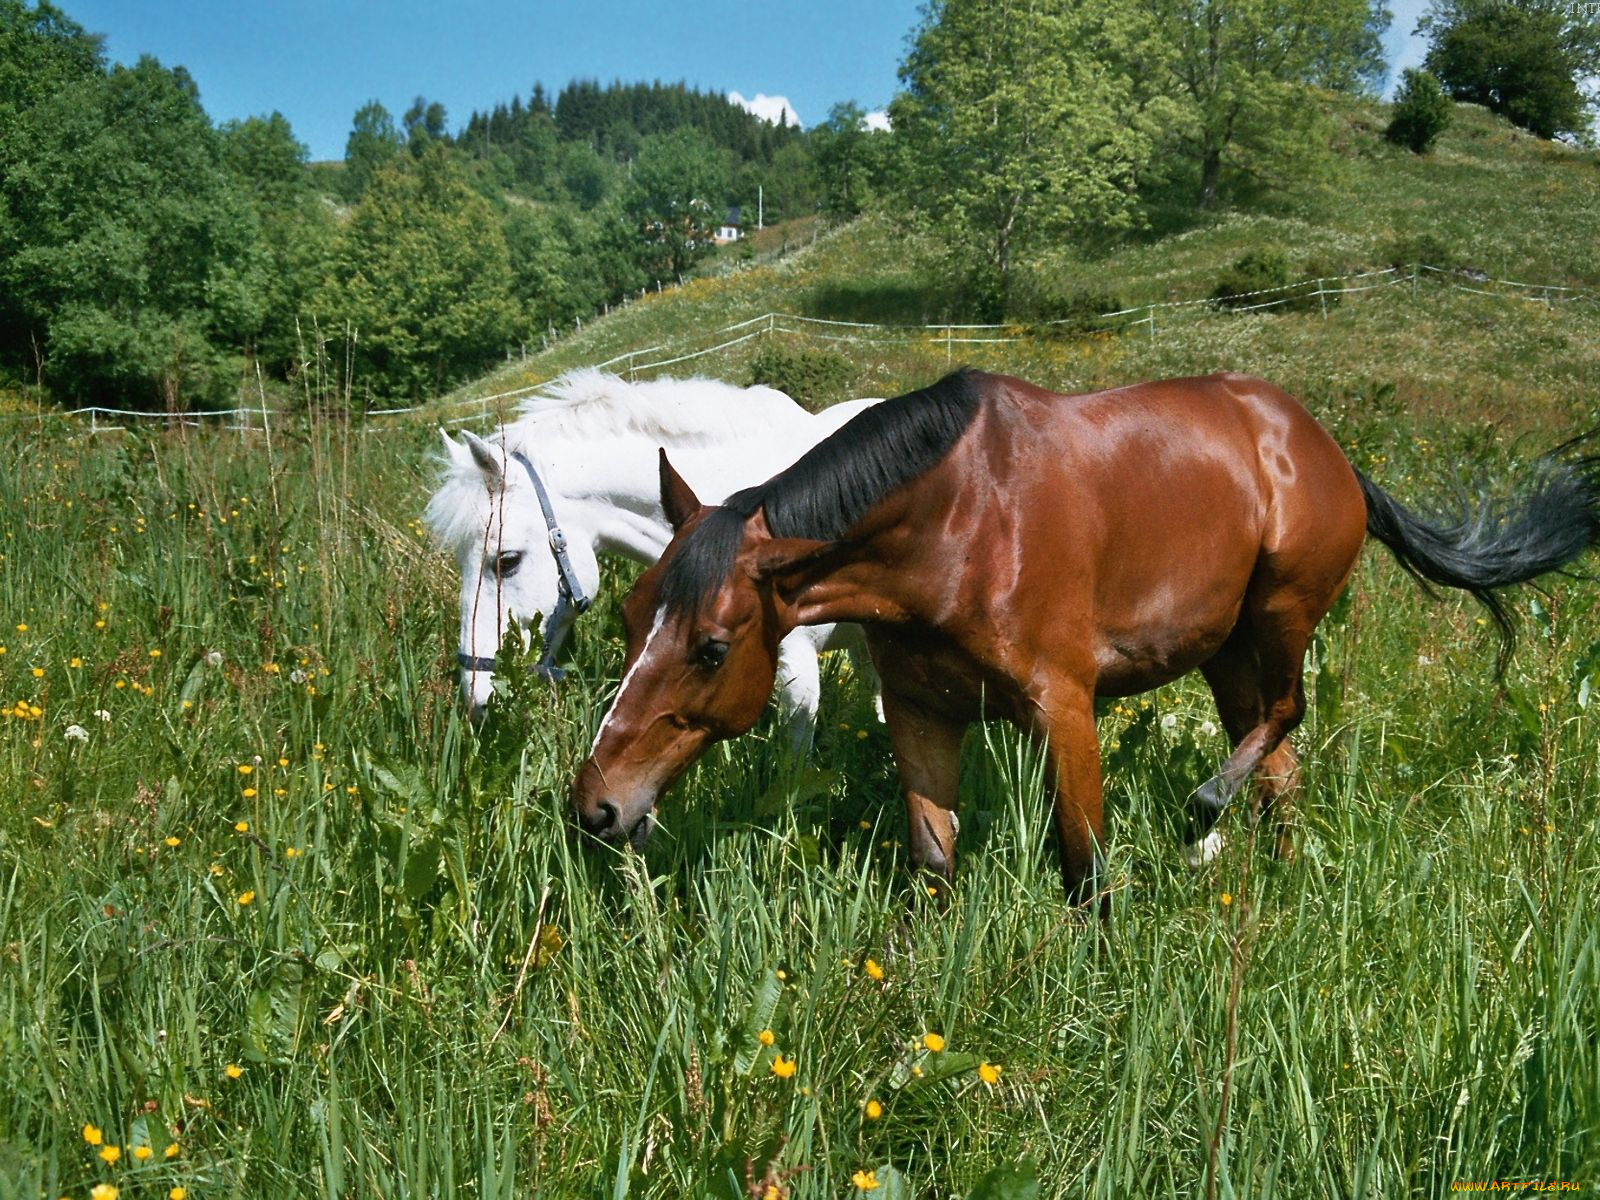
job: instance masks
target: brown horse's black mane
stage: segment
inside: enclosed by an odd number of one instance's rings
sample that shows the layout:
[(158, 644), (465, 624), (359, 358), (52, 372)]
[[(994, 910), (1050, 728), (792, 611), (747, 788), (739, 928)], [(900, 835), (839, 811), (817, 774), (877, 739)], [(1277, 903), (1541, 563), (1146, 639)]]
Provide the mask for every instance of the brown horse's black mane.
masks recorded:
[(661, 582), (660, 601), (673, 613), (696, 613), (726, 580), (743, 539), (745, 523), (762, 509), (773, 536), (831, 541), (841, 537), (888, 494), (934, 467), (968, 428), (978, 410), (986, 375), (964, 368), (930, 386), (869, 407), (768, 482), (737, 492), (701, 520), (668, 563)]

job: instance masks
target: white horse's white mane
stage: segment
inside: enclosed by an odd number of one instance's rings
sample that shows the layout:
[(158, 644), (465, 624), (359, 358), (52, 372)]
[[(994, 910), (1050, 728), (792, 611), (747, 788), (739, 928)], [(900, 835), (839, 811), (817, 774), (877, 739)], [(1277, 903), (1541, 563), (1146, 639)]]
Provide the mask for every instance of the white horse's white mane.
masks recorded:
[(590, 368), (567, 372), (522, 403), (518, 419), (503, 429), (504, 444), (515, 450), (550, 434), (587, 439), (613, 436), (623, 430), (669, 439), (679, 445), (748, 436), (753, 425), (759, 429), (761, 420), (790, 419), (804, 415), (804, 410), (785, 394), (766, 387), (744, 388), (718, 380), (697, 377), (633, 382)]
[[(555, 440), (599, 441), (629, 432), (673, 446), (703, 445), (734, 438), (749, 438), (753, 429), (768, 437), (778, 435), (784, 424), (805, 416), (805, 410), (783, 393), (764, 387), (743, 388), (717, 380), (698, 378), (634, 382), (591, 368), (566, 372), (521, 404), (518, 419), (494, 431), (486, 440), (509, 451), (522, 450), (538, 462), (542, 449)], [(440, 546), (456, 552), (465, 544), (481, 542), (487, 520), (489, 495), (481, 469), (464, 453), (442, 457), (442, 479), (423, 516)]]

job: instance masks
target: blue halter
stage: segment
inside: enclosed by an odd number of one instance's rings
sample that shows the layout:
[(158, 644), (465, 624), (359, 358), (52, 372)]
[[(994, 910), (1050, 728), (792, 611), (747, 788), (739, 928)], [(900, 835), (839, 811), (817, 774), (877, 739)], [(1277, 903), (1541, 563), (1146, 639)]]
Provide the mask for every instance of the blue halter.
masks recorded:
[[(520, 451), (512, 451), (510, 456), (525, 469), (535, 489), (548, 530), (548, 542), (558, 570), (558, 599), (546, 622), (544, 652), (532, 670), (544, 679), (560, 683), (566, 671), (554, 665), (555, 657), (570, 627), (569, 612), (574, 617), (585, 612), (592, 605), (592, 598), (584, 592), (568, 555), (566, 538), (558, 523), (545, 486), (531, 461)], [(470, 655), (463, 648), (457, 655), (458, 665), (465, 670), (493, 672), (496, 658)]]

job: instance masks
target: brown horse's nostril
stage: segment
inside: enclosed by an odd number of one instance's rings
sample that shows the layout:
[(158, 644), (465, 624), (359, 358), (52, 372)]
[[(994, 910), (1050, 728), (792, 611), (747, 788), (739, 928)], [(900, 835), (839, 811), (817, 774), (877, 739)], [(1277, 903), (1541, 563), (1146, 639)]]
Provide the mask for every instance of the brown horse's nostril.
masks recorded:
[(620, 816), (618, 806), (610, 800), (601, 800), (596, 803), (592, 812), (579, 810), (579, 824), (586, 833), (601, 837), (615, 837), (620, 835)]

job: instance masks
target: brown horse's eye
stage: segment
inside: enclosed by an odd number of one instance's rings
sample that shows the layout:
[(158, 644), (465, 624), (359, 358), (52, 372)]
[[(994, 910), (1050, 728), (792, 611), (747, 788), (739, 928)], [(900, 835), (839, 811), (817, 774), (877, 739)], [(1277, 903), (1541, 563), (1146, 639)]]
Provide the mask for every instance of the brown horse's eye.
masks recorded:
[(724, 641), (709, 639), (701, 645), (695, 653), (694, 658), (697, 665), (708, 670), (715, 670), (721, 666), (725, 660), (729, 649), (729, 644)]
[(496, 575), (503, 580), (513, 575), (519, 568), (523, 559), (522, 552), (507, 552), (498, 555), (495, 560), (494, 567)]

